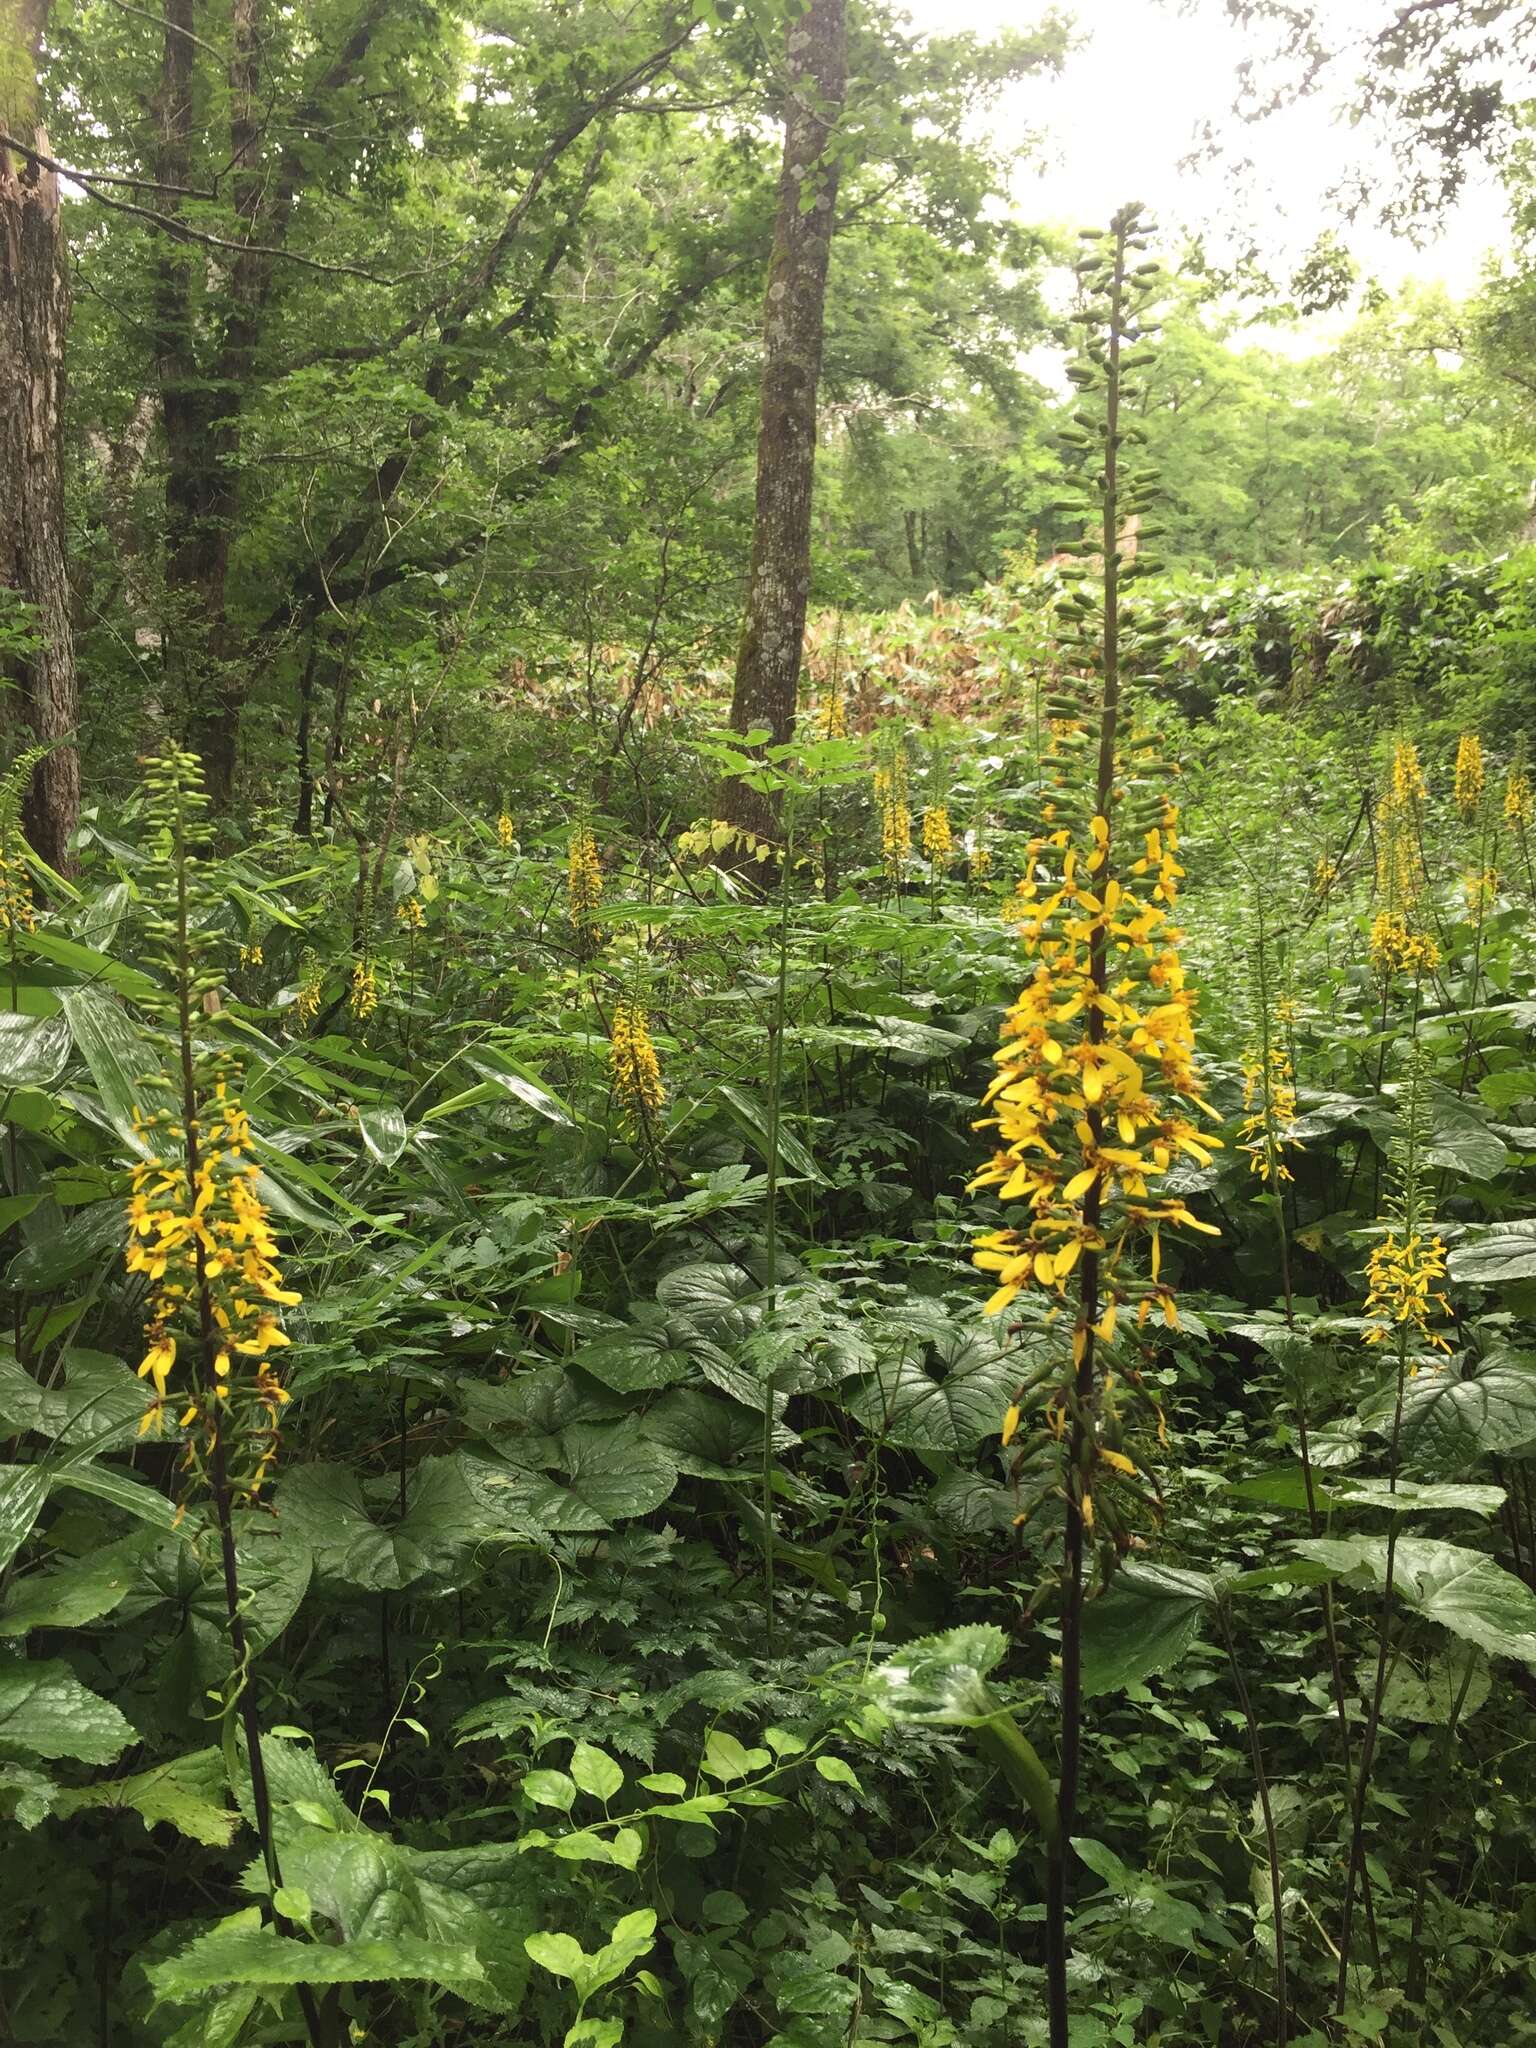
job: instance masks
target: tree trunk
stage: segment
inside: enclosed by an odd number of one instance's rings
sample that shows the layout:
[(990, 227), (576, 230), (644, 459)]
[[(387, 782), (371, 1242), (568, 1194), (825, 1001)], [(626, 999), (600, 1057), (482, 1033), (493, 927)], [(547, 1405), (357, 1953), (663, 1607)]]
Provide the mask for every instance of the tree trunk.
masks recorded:
[[(788, 79), (783, 165), (764, 313), (762, 387), (755, 512), (744, 631), (738, 655), (730, 723), (738, 733), (766, 727), (775, 745), (793, 737), (810, 577), (811, 512), (826, 289), (840, 162), (829, 147), (844, 99), (846, 64), (845, 0), (810, 0), (808, 11), (789, 23), (786, 42)], [(739, 828), (770, 838), (776, 829), (776, 806), (737, 779), (721, 787), (720, 816)]]
[[(0, 147), (0, 589), (20, 600), (21, 616), (12, 616), (9, 601), (0, 612), (0, 663), (17, 688), (23, 716), (35, 740), (54, 745), (37, 769), (24, 802), (24, 825), (29, 841), (41, 858), (60, 871), (69, 865), (68, 842), (80, 810), (78, 754), (68, 741), (78, 722), (77, 686), (70, 615), (63, 488), (63, 399), (68, 300), (57, 178), (18, 153)], [(38, 108), (37, 65), (51, 0), (0, 0), (0, 124), (16, 141), (48, 154)]]

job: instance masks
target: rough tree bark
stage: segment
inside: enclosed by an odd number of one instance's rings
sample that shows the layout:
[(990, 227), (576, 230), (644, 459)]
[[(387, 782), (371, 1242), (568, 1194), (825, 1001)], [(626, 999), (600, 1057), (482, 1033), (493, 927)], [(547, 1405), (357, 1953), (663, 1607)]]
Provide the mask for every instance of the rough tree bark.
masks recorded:
[[(68, 842), (80, 809), (78, 755), (69, 740), (78, 722), (77, 685), (70, 615), (64, 514), (62, 418), (68, 299), (57, 177), (18, 153), (0, 145), (0, 590), (15, 593), (27, 609), (17, 621), (0, 610), (0, 627), (20, 623), (26, 628), (21, 644), (8, 650), (0, 639), (0, 665), (17, 690), (17, 702), (31, 736), (54, 747), (39, 765), (25, 800), (24, 827), (36, 853), (58, 870), (68, 867)], [(39, 115), (38, 62), (51, 0), (0, 0), (0, 129), (24, 146), (50, 154)]]
[[(774, 745), (793, 737), (810, 577), (811, 512), (826, 289), (840, 163), (829, 147), (844, 99), (846, 68), (845, 0), (810, 0), (809, 8), (788, 24), (784, 155), (764, 312), (762, 391), (754, 525), (744, 631), (738, 654), (730, 723), (738, 733), (767, 727)], [(736, 778), (722, 784), (719, 815), (740, 829), (771, 838), (776, 826), (775, 806)]]

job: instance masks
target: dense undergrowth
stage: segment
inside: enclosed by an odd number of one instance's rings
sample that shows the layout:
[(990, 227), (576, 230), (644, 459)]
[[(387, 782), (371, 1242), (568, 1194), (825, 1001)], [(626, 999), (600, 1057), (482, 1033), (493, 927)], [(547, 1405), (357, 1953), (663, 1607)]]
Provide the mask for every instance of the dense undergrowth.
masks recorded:
[[(1423, 564), (1334, 595), (1184, 591), (1137, 614), (1139, 684), (1102, 752), (1103, 621), (1072, 586), (817, 629), (799, 745), (754, 763), (700, 687), (619, 711), (600, 681), (442, 732), (430, 700), (380, 701), (314, 838), (269, 821), (215, 834), (186, 757), (161, 753), (136, 792), (88, 815), (74, 881), (39, 872), (2, 805), (6, 1280), (0, 1683), (0, 2029), (19, 2042), (764, 2043), (1044, 2043), (1060, 1960), (1076, 2045), (1531, 2039), (1530, 1714), (1536, 1647), (1536, 962), (1536, 825), (1518, 680), (1528, 656), (1520, 571)], [(737, 771), (771, 782), (783, 837), (750, 844), (711, 822), (711, 789)], [(987, 1175), (983, 1107), (1003, 1044), (1005, 1171)]]

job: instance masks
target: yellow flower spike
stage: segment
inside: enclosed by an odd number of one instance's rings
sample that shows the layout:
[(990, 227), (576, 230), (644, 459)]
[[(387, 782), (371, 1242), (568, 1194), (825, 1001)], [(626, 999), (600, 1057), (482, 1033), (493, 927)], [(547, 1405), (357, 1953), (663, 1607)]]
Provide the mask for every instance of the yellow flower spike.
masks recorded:
[(1459, 736), (1454, 769), (1454, 800), (1462, 816), (1470, 818), (1479, 809), (1486, 783), (1486, 772), (1483, 751), (1479, 736), (1474, 731), (1466, 731)]
[(498, 845), (503, 850), (511, 849), (515, 840), (515, 827), (511, 817), (504, 809), (498, 816), (496, 823), (496, 834)]
[(1100, 1446), (1097, 1449), (1098, 1458), (1114, 1470), (1126, 1476), (1133, 1477), (1137, 1476), (1137, 1468), (1131, 1459), (1116, 1451)]

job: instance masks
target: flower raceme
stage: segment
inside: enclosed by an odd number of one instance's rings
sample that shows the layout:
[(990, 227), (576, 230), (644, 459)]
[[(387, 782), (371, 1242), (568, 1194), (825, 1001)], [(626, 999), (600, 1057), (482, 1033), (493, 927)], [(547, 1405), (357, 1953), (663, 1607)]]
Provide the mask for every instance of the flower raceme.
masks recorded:
[(595, 838), (589, 827), (579, 826), (571, 832), (569, 843), (567, 900), (570, 923), (580, 932), (590, 935), (595, 932), (595, 916), (602, 897), (602, 870)]
[(1394, 911), (1384, 910), (1373, 919), (1368, 947), (1372, 964), (1383, 983), (1398, 971), (1408, 972), (1417, 977), (1427, 972), (1432, 973), (1440, 964), (1440, 950), (1435, 941), (1426, 934), (1415, 931), (1403, 916)]
[(1475, 732), (1467, 731), (1459, 736), (1454, 768), (1454, 800), (1463, 817), (1474, 817), (1479, 808), (1486, 784), (1486, 770), (1480, 738)]
[(514, 821), (507, 812), (501, 811), (496, 822), (496, 834), (498, 846), (503, 850), (509, 850), (513, 847), (515, 839)]
[[(132, 1168), (126, 1266), (148, 1283), (147, 1349), (137, 1371), (155, 1390), (140, 1431), (162, 1427), (165, 1407), (173, 1397), (181, 1404), (180, 1427), (210, 1421), (205, 1402), (247, 1410), (233, 1438), (244, 1450), (249, 1469), (231, 1476), (247, 1498), (258, 1492), (275, 1457), (277, 1416), (289, 1399), (269, 1361), (269, 1354), (289, 1344), (278, 1310), (297, 1305), (301, 1295), (285, 1287), (266, 1209), (258, 1196), (247, 1115), (220, 1079), (205, 1116), (191, 1134), (166, 1111), (134, 1120), (141, 1137), (153, 1149)], [(172, 1380), (183, 1343), (196, 1357), (204, 1339), (203, 1302), (207, 1299), (210, 1385), (194, 1372), (173, 1389)], [(189, 1463), (196, 1460), (196, 1440), (189, 1441)]]
[(1252, 1049), (1244, 1056), (1243, 1108), (1248, 1113), (1239, 1126), (1237, 1149), (1249, 1157), (1253, 1171), (1266, 1183), (1294, 1179), (1282, 1156), (1285, 1149), (1301, 1150), (1294, 1128), (1297, 1118), (1297, 1095), (1290, 1057), (1284, 1045), (1271, 1044), (1266, 1061), (1259, 1049)]
[[(1101, 1336), (1112, 1335), (1119, 1300), (1140, 1291), (1142, 1321), (1156, 1299), (1168, 1326), (1178, 1326), (1171, 1291), (1160, 1282), (1160, 1231), (1166, 1225), (1219, 1234), (1153, 1185), (1182, 1156), (1206, 1166), (1220, 1141), (1202, 1132), (1189, 1111), (1216, 1118), (1203, 1096), (1194, 1054), (1194, 995), (1187, 989), (1172, 917), (1180, 875), (1176, 807), (1168, 803), (1124, 882), (1106, 876), (1111, 831), (1103, 816), (1092, 817), (1085, 848), (1064, 828), (1032, 841), (1016, 898), (1020, 935), (1036, 965), (1013, 1007), (986, 1100), (997, 1112), (976, 1126), (997, 1128), (1000, 1148), (970, 1184), (1028, 1204), (1028, 1223), (982, 1236), (974, 1262), (999, 1282), (986, 1307), (995, 1314), (1031, 1285), (1060, 1297), (1085, 1250), (1100, 1254)], [(1143, 1232), (1150, 1238), (1150, 1288), (1116, 1278), (1126, 1240)]]
[(625, 1000), (615, 1005), (610, 1036), (610, 1051), (615, 1089), (623, 1109), (626, 1125), (634, 1136), (644, 1137), (665, 1103), (665, 1091), (645, 1009), (638, 1004)]
[(922, 846), (924, 855), (934, 868), (943, 868), (952, 857), (954, 842), (947, 806), (925, 808), (922, 831)]
[(1452, 1309), (1442, 1289), (1447, 1270), (1446, 1247), (1440, 1237), (1390, 1230), (1371, 1251), (1367, 1264), (1366, 1343), (1382, 1344), (1400, 1333), (1408, 1339), (1416, 1333), (1420, 1341), (1447, 1353), (1451, 1348), (1445, 1337), (1430, 1327), (1430, 1315), (1436, 1311), (1449, 1317)]

